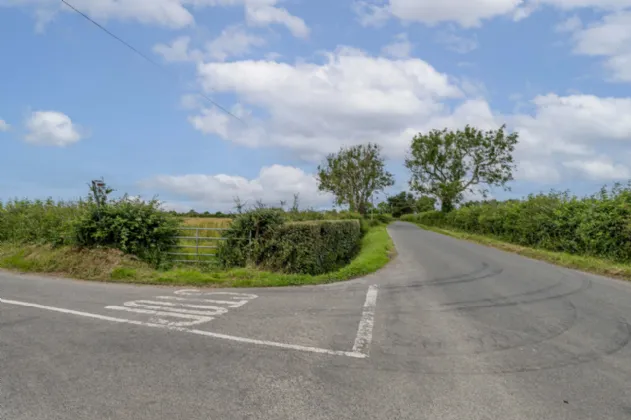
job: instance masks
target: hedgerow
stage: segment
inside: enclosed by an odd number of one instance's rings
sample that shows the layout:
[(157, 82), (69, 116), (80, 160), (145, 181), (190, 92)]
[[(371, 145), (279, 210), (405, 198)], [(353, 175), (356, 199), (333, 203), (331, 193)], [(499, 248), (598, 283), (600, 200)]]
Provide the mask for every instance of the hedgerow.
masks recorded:
[(82, 247), (107, 247), (121, 250), (125, 253), (134, 255), (145, 261), (158, 266), (168, 261), (168, 252), (177, 245), (180, 223), (179, 218), (162, 210), (157, 200), (145, 201), (130, 199), (126, 196), (118, 200), (111, 200), (101, 205), (91, 202), (86, 205), (86, 209), (73, 223), (73, 238), (75, 245)]
[(334, 270), (348, 263), (357, 252), (362, 234), (359, 220), (323, 220), (299, 222), (289, 221), (287, 215), (282, 210), (261, 208), (241, 214), (234, 221), (225, 235), (226, 239), (222, 244), (217, 255), (219, 263), (225, 267), (235, 267), (254, 266), (287, 273), (319, 274)]
[(587, 197), (579, 198), (566, 192), (530, 195), (525, 200), (510, 200), (503, 202), (491, 202), (471, 204), (448, 213), (434, 211), (405, 216), (401, 219), (424, 225), (454, 229), (478, 234), (495, 236), (505, 241), (520, 245), (570, 253), (600, 257), (623, 262), (631, 260), (631, 184), (625, 187), (618, 185), (609, 190), (604, 188), (596, 194)]
[(323, 221), (313, 221), (286, 223), (278, 228), (262, 246), (259, 263), (262, 267), (275, 271), (316, 275), (332, 271), (348, 264), (357, 253), (362, 235), (359, 220), (327, 220)]

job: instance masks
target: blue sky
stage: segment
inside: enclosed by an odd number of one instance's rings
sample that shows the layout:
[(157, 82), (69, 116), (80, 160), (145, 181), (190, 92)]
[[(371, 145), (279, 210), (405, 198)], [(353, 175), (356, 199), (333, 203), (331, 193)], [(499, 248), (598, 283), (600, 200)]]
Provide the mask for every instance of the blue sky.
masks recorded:
[[(407, 187), (408, 174), (401, 163), (413, 134), (435, 128), (459, 128), (468, 123), (483, 128), (496, 128), (505, 123), (522, 136), (515, 156), (519, 167), (512, 192), (493, 191), (496, 197), (520, 196), (542, 190), (570, 188), (578, 194), (592, 193), (602, 185), (631, 179), (631, 0), (442, 0), (386, 0), (364, 1), (326, 0), (74, 0), (69, 2), (150, 57), (160, 66), (150, 64), (56, 0), (0, 0), (0, 165), (0, 200), (17, 197), (73, 199), (85, 193), (88, 180), (103, 177), (118, 191), (148, 197), (158, 194), (173, 209), (223, 210), (231, 208), (233, 197), (274, 203), (299, 193), (304, 206), (328, 206), (331, 197), (319, 195), (312, 174), (324, 155), (346, 145), (370, 141), (381, 143), (397, 182), (393, 192)], [(197, 93), (205, 94), (240, 117), (245, 124), (218, 110)]]

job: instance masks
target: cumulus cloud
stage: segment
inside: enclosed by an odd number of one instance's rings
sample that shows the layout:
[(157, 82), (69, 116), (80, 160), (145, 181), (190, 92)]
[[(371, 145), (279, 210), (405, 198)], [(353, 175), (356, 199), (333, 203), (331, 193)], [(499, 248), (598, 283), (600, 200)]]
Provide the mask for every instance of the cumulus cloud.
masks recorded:
[(430, 0), (390, 0), (386, 3), (374, 1), (370, 2), (366, 1), (361, 2), (361, 7), (355, 8), (362, 22), (368, 24), (378, 22), (382, 22), (390, 16), (406, 21), (414, 21), (432, 24), (449, 21), (457, 23), (464, 27), (472, 27), (479, 26), (483, 20), (506, 14), (515, 10), (522, 4), (522, 0), (444, 0), (440, 1)]
[(343, 146), (371, 141), (382, 145), (387, 158), (402, 159), (414, 134), (437, 128), (460, 128), (468, 124), (484, 129), (496, 129), (506, 122), (508, 129), (520, 132), (520, 142), (516, 151), (516, 158), (520, 167), (516, 177), (539, 182), (556, 182), (571, 168), (559, 162), (580, 160), (593, 155), (596, 149), (611, 150), (631, 143), (631, 98), (603, 98), (590, 95), (538, 95), (527, 103), (533, 112), (503, 115), (493, 111), (482, 95), (483, 89), (470, 89), (469, 84), (439, 72), (425, 62), (416, 58), (394, 59), (374, 57), (355, 49), (342, 48), (328, 54), (326, 62), (317, 64), (302, 62), (292, 64), (269, 61), (245, 61), (199, 64), (198, 71), (201, 82), (207, 90), (236, 94), (239, 102), (231, 111), (249, 122), (244, 125), (217, 109), (200, 108), (189, 120), (199, 131), (249, 147), (283, 147), (304, 160), (315, 161)]
[(30, 116), (26, 122), (26, 131), (25, 142), (41, 145), (46, 145), (62, 147), (78, 142), (83, 138), (82, 129), (72, 122), (70, 117), (60, 112), (52, 111), (35, 111)]
[[(278, 0), (127, 0), (123, 1), (101, 0), (72, 0), (73, 6), (95, 19), (103, 21), (111, 19), (124, 20), (132, 20), (145, 24), (150, 24), (173, 28), (182, 28), (194, 24), (195, 20), (189, 8), (242, 6), (244, 10), (246, 20), (251, 26), (267, 26), (273, 24), (278, 24), (286, 26), (294, 36), (305, 37), (309, 35), (309, 28), (302, 19), (293, 15), (285, 9), (277, 6)], [(40, 29), (53, 18), (56, 13), (62, 11), (72, 11), (69, 7), (62, 4), (57, 0), (0, 0), (0, 6), (20, 6), (33, 8), (37, 21), (37, 25)]]
[(396, 36), (392, 43), (387, 45), (382, 48), (382, 53), (388, 56), (395, 58), (408, 58), (411, 53), (413, 48), (413, 44), (409, 40), (407, 34), (401, 33)]
[(191, 50), (189, 47), (191, 39), (187, 36), (182, 36), (177, 38), (176, 38), (169, 44), (157, 44), (153, 47), (153, 51), (157, 54), (163, 57), (164, 60), (168, 62), (179, 62), (198, 61), (203, 59), (203, 53), (198, 50)]
[(223, 30), (219, 36), (207, 44), (207, 51), (211, 58), (222, 61), (230, 57), (239, 57), (251, 52), (253, 47), (259, 47), (265, 45), (265, 40), (261, 37), (249, 33), (239, 26), (232, 26)]
[(573, 39), (575, 43), (574, 52), (578, 54), (592, 56), (601, 56), (605, 58), (605, 67), (609, 72), (614, 81), (631, 82), (631, 9), (630, 11), (618, 12), (604, 16), (601, 20), (584, 28), (578, 27), (574, 30)]
[(517, 21), (527, 18), (541, 6), (548, 6), (557, 8), (565, 11), (584, 8), (590, 8), (602, 10), (619, 11), (631, 6), (631, 0), (444, 0), (440, 1), (430, 0), (360, 0), (355, 3), (354, 9), (360, 20), (364, 25), (374, 25), (381, 24), (391, 17), (408, 22), (420, 22), (431, 25), (443, 22), (454, 22), (463, 27), (474, 27), (479, 26), (486, 20), (502, 16), (509, 16)]
[(603, 98), (590, 95), (581, 95), (559, 96), (555, 94), (536, 96), (531, 102), (536, 107), (534, 115), (518, 115), (513, 118), (513, 124), (522, 135), (521, 149), (527, 149), (528, 153), (548, 155), (555, 152), (572, 155), (588, 155), (593, 153), (592, 147), (598, 144), (603, 146), (606, 141), (631, 143), (631, 119), (626, 117), (631, 113), (631, 98)]
[(142, 186), (158, 190), (181, 197), (194, 207), (204, 207), (222, 210), (230, 210), (234, 205), (234, 200), (236, 196), (243, 202), (253, 205), (257, 200), (261, 200), (268, 205), (278, 205), (282, 201), (292, 202), (294, 194), (299, 194), (301, 207), (318, 207), (330, 205), (332, 201), (331, 195), (319, 193), (316, 178), (311, 174), (305, 173), (302, 169), (291, 166), (273, 165), (263, 167), (256, 178), (250, 179), (240, 176), (221, 174), (210, 175), (204, 174), (170, 175), (161, 175), (142, 182)]
[[(430, 127), (433, 119), (447, 119), (453, 111), (441, 101), (462, 98), (463, 92), (447, 75), (439, 72), (426, 62), (413, 58), (393, 60), (382, 57), (374, 57), (356, 49), (341, 48), (326, 55), (326, 62), (322, 64), (299, 62), (295, 64), (250, 60), (225, 63), (206, 63), (198, 66), (198, 75), (203, 87), (209, 92), (236, 93), (240, 104), (236, 110), (244, 115), (251, 113), (246, 126), (215, 109), (207, 109), (190, 118), (193, 125), (201, 131), (218, 135), (224, 139), (249, 146), (279, 146), (292, 149), (302, 157), (316, 159), (327, 153), (337, 150), (340, 146), (371, 141), (387, 146), (387, 153), (391, 156), (401, 157), (410, 140), (410, 132)], [(465, 113), (452, 113), (465, 118)], [(260, 117), (261, 111), (270, 118)], [(455, 123), (455, 116), (450, 121)]]
[[(590, 95), (581, 95), (559, 96), (554, 94), (536, 96), (530, 103), (535, 108), (532, 114), (511, 115), (508, 119), (509, 124), (520, 133), (520, 140), (515, 155), (520, 167), (516, 177), (539, 182), (554, 182), (560, 180), (567, 170), (577, 171), (582, 168), (581, 173), (595, 179), (595, 173), (606, 174), (603, 160), (594, 161), (592, 157), (598, 152), (615, 154), (617, 150), (627, 148), (631, 145), (631, 120), (625, 117), (631, 112), (631, 98), (603, 98)], [(622, 169), (612, 164), (612, 169), (608, 174), (623, 174)], [(606, 175), (601, 178), (606, 180)]]
[(0, 132), (4, 132), (9, 130), (10, 129), (10, 125), (5, 121), (1, 119), (0, 120)]
[(253, 47), (259, 47), (265, 45), (266, 41), (261, 37), (247, 32), (243, 27), (237, 25), (226, 28), (217, 37), (206, 43), (204, 49), (191, 48), (191, 38), (187, 36), (181, 36), (176, 38), (169, 44), (158, 44), (153, 47), (153, 51), (162, 57), (166, 62), (201, 62), (204, 60), (223, 61), (230, 57), (238, 57), (250, 53)]
[[(150, 24), (174, 28), (181, 28), (190, 25), (194, 22), (193, 16), (185, 7), (182, 0), (153, 0), (149, 2), (142, 0), (113, 1), (109, 0), (73, 0), (70, 4), (95, 19), (102, 21), (113, 19), (120, 20), (130, 20), (146, 24)], [(20, 6), (33, 8), (37, 23), (38, 30), (42, 30), (45, 25), (53, 19), (57, 12), (72, 12), (71, 8), (56, 0), (0, 0), (0, 6)]]
[(631, 171), (628, 166), (618, 163), (613, 162), (611, 158), (607, 156), (602, 156), (596, 159), (575, 160), (563, 162), (563, 166), (573, 170), (579, 174), (589, 179), (598, 181), (627, 180), (631, 177)]
[(476, 38), (469, 38), (458, 35), (453, 32), (439, 32), (436, 37), (436, 41), (444, 46), (449, 50), (461, 54), (465, 54), (474, 50), (478, 47), (478, 42)]

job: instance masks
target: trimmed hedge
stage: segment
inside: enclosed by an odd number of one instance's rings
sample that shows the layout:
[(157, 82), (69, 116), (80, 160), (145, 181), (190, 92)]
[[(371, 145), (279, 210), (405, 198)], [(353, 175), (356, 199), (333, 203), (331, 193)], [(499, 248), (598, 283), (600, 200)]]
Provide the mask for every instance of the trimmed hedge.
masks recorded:
[(271, 209), (257, 209), (238, 216), (225, 236), (227, 240), (223, 241), (217, 255), (219, 263), (225, 267), (236, 267), (255, 266), (279, 272), (317, 275), (335, 270), (350, 262), (358, 251), (362, 234), (359, 220), (326, 220), (295, 222), (287, 222), (282, 211)]
[(569, 253), (600, 257), (616, 261), (627, 262), (631, 260), (631, 185), (624, 187), (618, 185), (610, 190), (603, 189), (597, 194), (579, 199), (566, 193), (555, 193), (532, 195), (523, 200), (511, 200), (503, 202), (492, 202), (472, 204), (446, 214), (434, 211), (402, 217), (401, 219), (429, 226), (448, 228), (484, 235), (491, 235), (504, 241), (524, 246)]
[(262, 261), (262, 257), (261, 253), (264, 246), (265, 242), (274, 236), (274, 232), (282, 226), (285, 222), (285, 217), (282, 211), (277, 209), (268, 209), (267, 208), (254, 210), (238, 215), (234, 220), (227, 231), (223, 235), (226, 240), (221, 243), (217, 253), (217, 260), (222, 266), (227, 268), (234, 267), (244, 267), (248, 265), (259, 265)]
[(359, 220), (340, 220), (336, 221), (312, 221), (287, 223), (281, 226), (267, 242), (263, 245), (260, 257), (260, 265), (264, 268), (287, 273), (298, 273), (314, 275), (321, 274), (335, 270), (349, 263), (358, 251), (362, 235)]

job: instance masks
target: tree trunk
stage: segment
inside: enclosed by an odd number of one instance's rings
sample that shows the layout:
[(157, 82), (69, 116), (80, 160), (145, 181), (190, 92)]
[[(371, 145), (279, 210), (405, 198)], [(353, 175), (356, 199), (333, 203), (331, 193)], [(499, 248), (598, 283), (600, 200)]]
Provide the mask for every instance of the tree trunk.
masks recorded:
[(358, 208), (358, 212), (363, 216), (365, 216), (367, 211), (366, 207), (366, 203), (362, 202), (360, 202)]
[(443, 213), (447, 213), (451, 212), (454, 208), (454, 206), (453, 201), (449, 198), (442, 198), (441, 201), (441, 210)]

